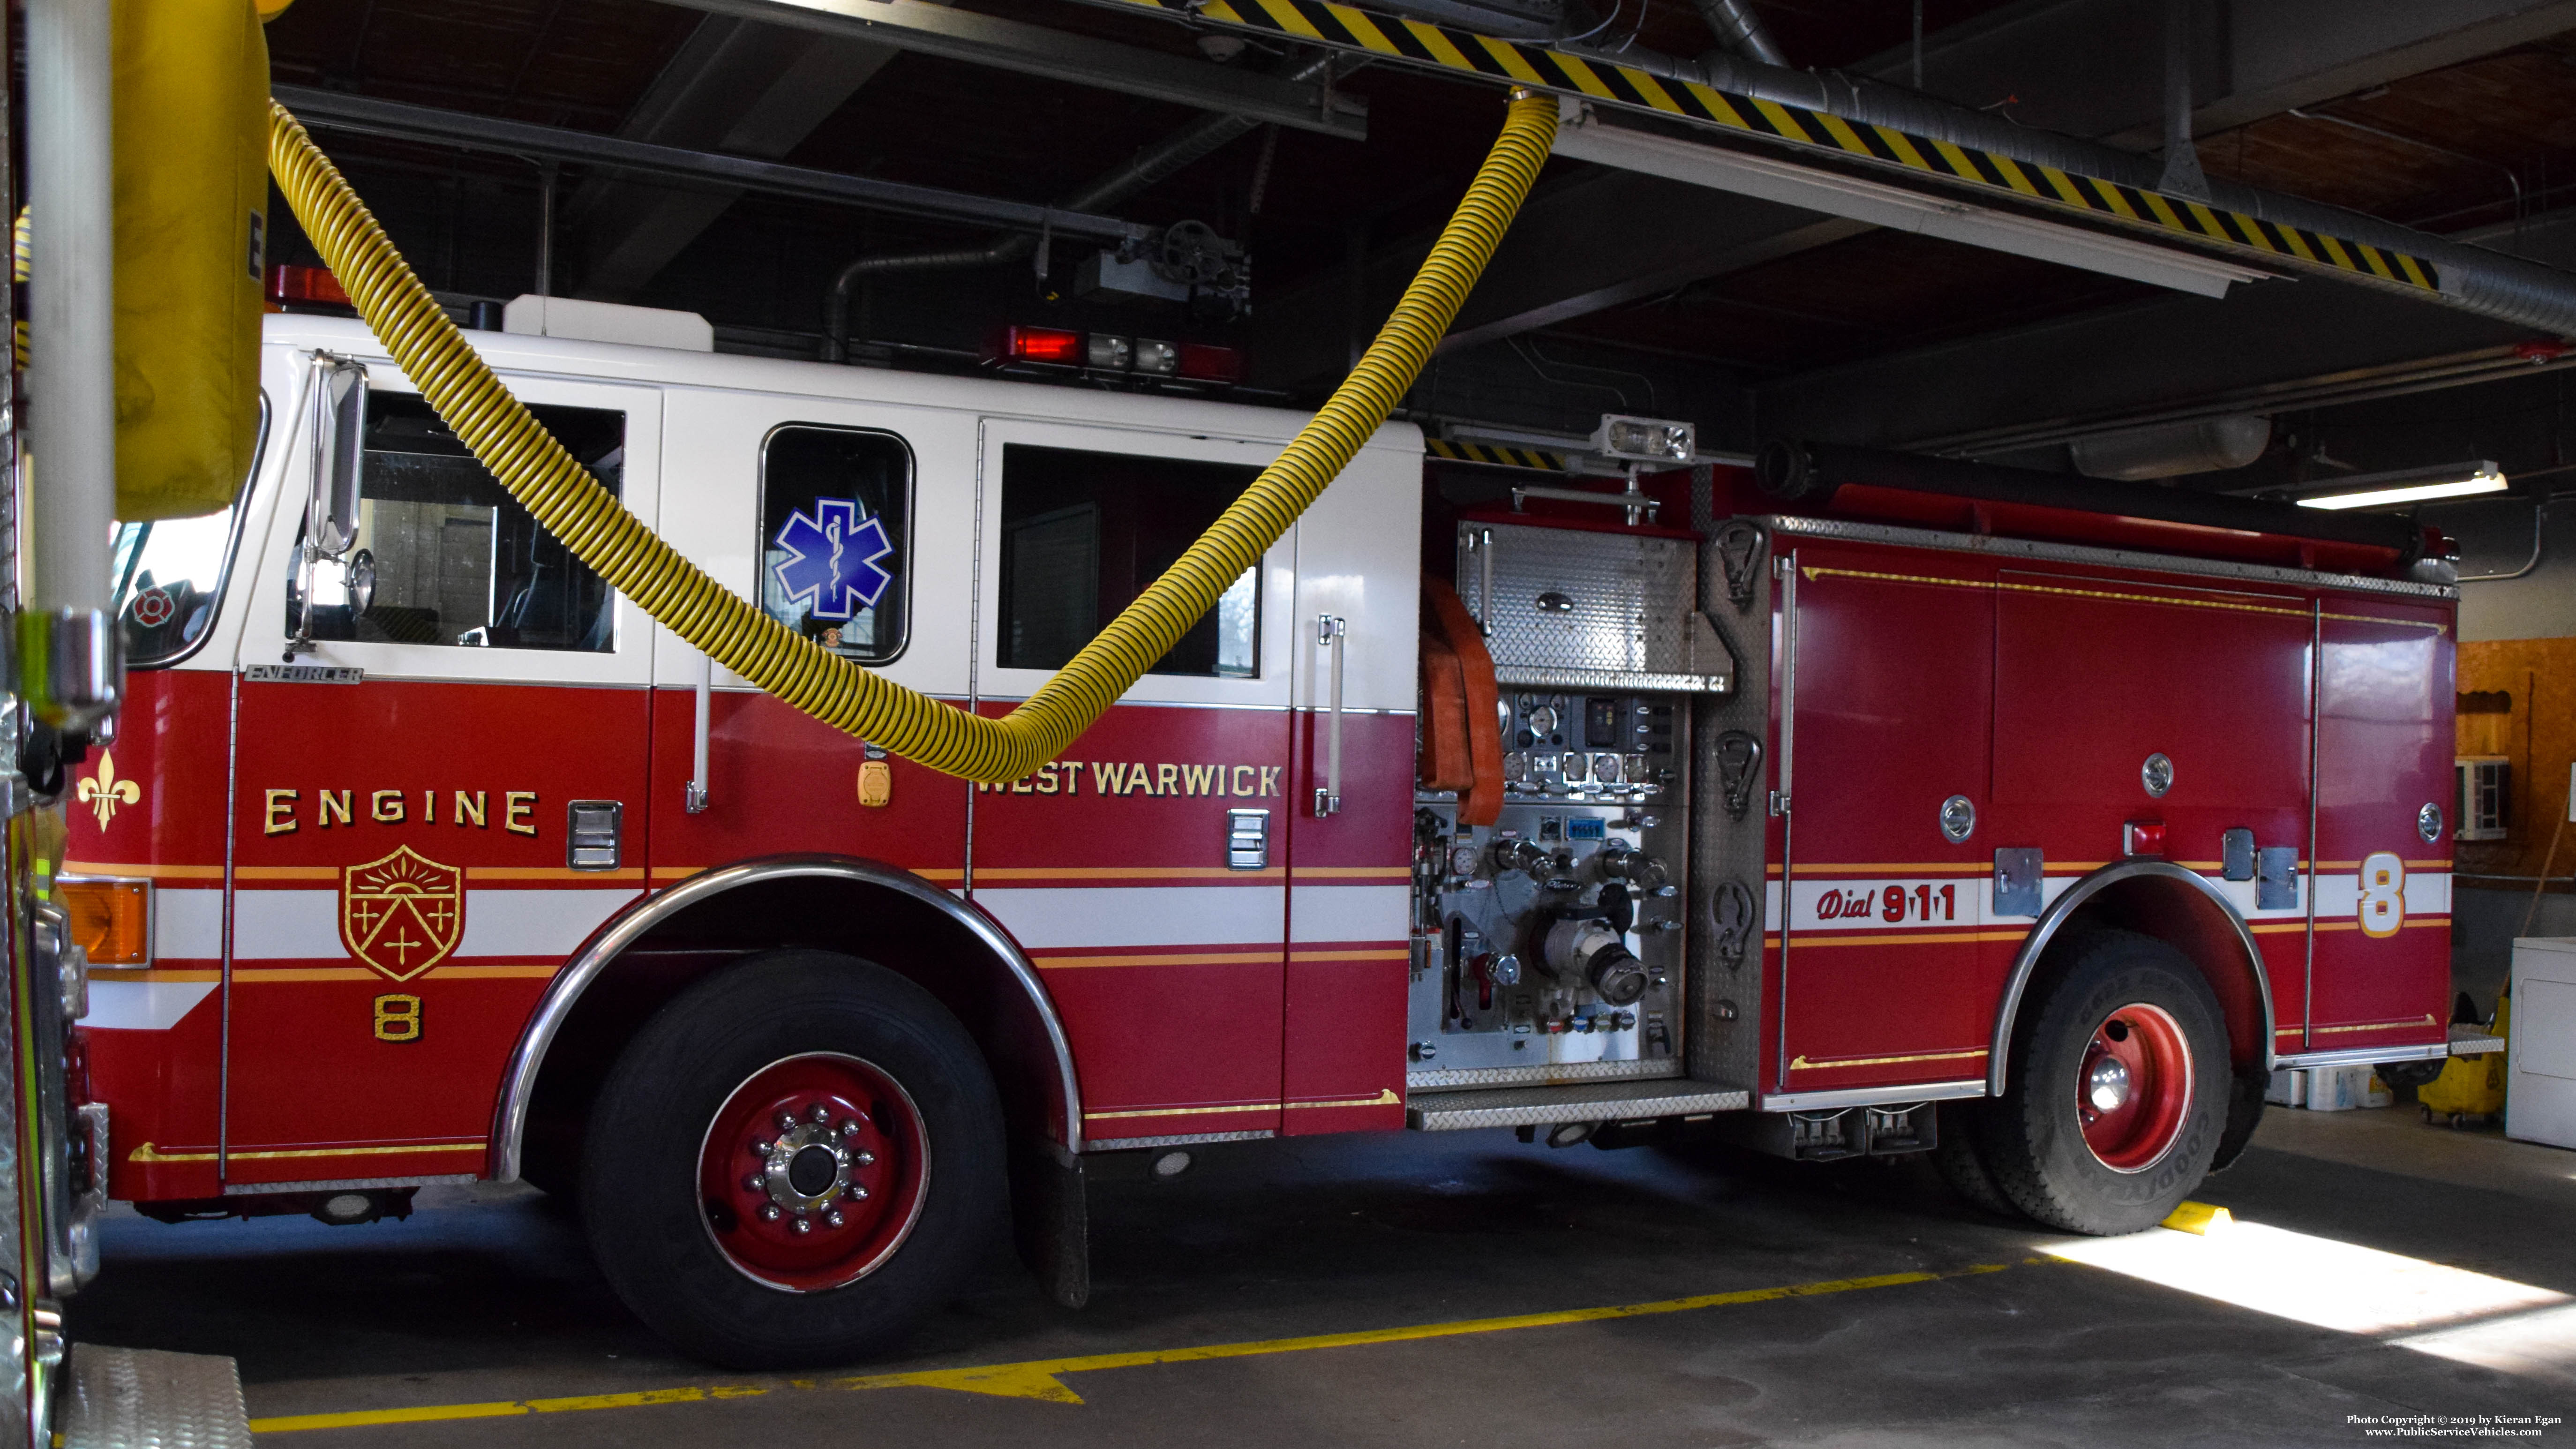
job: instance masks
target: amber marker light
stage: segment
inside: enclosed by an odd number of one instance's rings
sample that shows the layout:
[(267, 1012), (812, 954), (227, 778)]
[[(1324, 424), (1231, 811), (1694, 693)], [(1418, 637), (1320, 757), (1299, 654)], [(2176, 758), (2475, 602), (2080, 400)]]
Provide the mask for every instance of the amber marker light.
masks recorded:
[(56, 897), (68, 915), (72, 941), (83, 948), (92, 966), (144, 966), (149, 964), (150, 881), (84, 877), (65, 877), (55, 884)]

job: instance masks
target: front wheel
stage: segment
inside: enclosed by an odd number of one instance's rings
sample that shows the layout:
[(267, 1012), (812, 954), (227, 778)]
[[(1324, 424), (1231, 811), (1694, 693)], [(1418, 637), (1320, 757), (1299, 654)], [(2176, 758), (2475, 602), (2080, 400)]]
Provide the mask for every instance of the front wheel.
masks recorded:
[(2231, 1074), (2222, 1016), (2208, 985), (2186, 957), (2163, 941), (2131, 932), (2105, 930), (2082, 941), (2066, 971), (2025, 1016), (2014, 1037), (2008, 1094), (1980, 1115), (1978, 1147), (1996, 1187), (2023, 1213), (2061, 1230), (2106, 1236), (2143, 1230), (2167, 1217), (2209, 1172), (2228, 1120)]
[(612, 1286), (640, 1317), (690, 1354), (733, 1367), (760, 1368), (844, 1362), (889, 1345), (952, 1292), (996, 1233), (1005, 1199), (1002, 1116), (978, 1049), (952, 1015), (917, 985), (879, 966), (819, 951), (782, 951), (748, 959), (684, 991), (639, 1031), (604, 1082), (585, 1138), (580, 1200), (596, 1255)]

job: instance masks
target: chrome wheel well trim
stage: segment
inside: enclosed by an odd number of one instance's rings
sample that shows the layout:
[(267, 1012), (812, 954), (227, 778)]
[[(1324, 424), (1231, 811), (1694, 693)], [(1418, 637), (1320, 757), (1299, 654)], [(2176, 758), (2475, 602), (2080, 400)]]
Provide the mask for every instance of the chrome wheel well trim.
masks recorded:
[(2027, 984), (2054, 936), (2090, 897), (2123, 880), (2155, 878), (2188, 883), (2213, 904), (2232, 927), (2254, 979), (2260, 1007), (2261, 1059), (2267, 1071), (2274, 1065), (2275, 1010), (2266, 967), (2251, 931), (2233, 905), (2202, 875), (2165, 860), (2117, 861), (2080, 878), (2045, 907), (2016, 956), (2013, 969), (1999, 1003), (1989, 1052), (1988, 1095), (2000, 1098), (2005, 1090), (2010, 1038)]
[(1063, 1130), (1068, 1150), (1080, 1152), (1082, 1115), (1069, 1037), (1029, 958), (988, 916), (908, 871), (857, 857), (798, 855), (747, 861), (703, 872), (658, 892), (649, 891), (612, 919), (556, 973), (505, 1066), (493, 1129), (493, 1180), (510, 1182), (519, 1178), (523, 1137), (537, 1079), (552, 1041), (591, 982), (648, 931), (680, 911), (738, 887), (765, 880), (801, 878), (834, 879), (891, 890), (932, 907), (975, 936), (1014, 977), (1042, 1021), (1056, 1058), (1064, 1104)]

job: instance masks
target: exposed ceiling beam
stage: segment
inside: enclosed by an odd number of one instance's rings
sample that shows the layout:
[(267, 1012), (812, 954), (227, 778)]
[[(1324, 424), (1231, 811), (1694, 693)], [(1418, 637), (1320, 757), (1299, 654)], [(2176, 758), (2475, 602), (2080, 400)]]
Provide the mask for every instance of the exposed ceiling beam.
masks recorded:
[(989, 67), (1110, 90), (1356, 140), (1366, 138), (1365, 99), (1316, 84), (1297, 83), (1212, 63), (917, 0), (672, 0), (683, 7), (945, 57)]
[[(707, 15), (633, 108), (617, 133), (623, 139), (766, 159), (782, 159), (900, 52), (883, 45), (774, 27), (729, 16)], [(630, 298), (721, 216), (741, 193), (729, 190), (669, 188), (609, 177), (586, 179), (567, 206), (567, 219), (585, 243), (586, 262), (577, 291), (582, 296), (613, 300)]]
[[(2199, 6), (2192, 80), (2194, 134), (2205, 134), (2487, 55), (2576, 27), (2576, 0), (2217, 0)], [(2024, 124), (2146, 151), (2162, 146), (2162, 6), (2131, 0), (2041, 0), (1997, 11), (1927, 38), (1923, 59), (1925, 92), (1966, 106), (1985, 107), (2013, 98), (2009, 114)], [(1895, 85), (1911, 84), (1912, 47), (1900, 45), (1852, 69)]]
[[(1584, 172), (1546, 185), (1524, 204), (1440, 347), (1443, 356), (1660, 295), (1692, 282), (1728, 274), (1865, 231), (1866, 225), (1642, 174), (1604, 169)], [(1373, 321), (1419, 265), (1435, 235), (1426, 231), (1370, 251), (1362, 264), (1356, 300), (1349, 268), (1330, 268), (1258, 300), (1249, 355), (1265, 385), (1294, 388), (1346, 370), (1354, 324)]]
[(1153, 235), (1156, 229), (1104, 216), (955, 191), (635, 141), (615, 137), (301, 87), (273, 86), (274, 97), (308, 125), (530, 157), (544, 157), (729, 188), (786, 194), (984, 227), (1051, 232), (1056, 236), (1113, 245)]
[[(2425, 309), (2376, 289), (2307, 280), (2240, 286), (2223, 302), (2181, 294), (1978, 336), (1771, 381), (1756, 390), (1764, 433), (1905, 449), (1974, 449), (1987, 457), (2015, 445), (2168, 416), (2185, 403), (2225, 402), (2213, 411), (2267, 411), (2319, 405), (2329, 392), (2353, 397), (2433, 358), (2494, 358), (2537, 338), (2531, 329), (2445, 309)], [(2554, 266), (2576, 259), (2576, 208), (2525, 221), (2522, 238), (2530, 256)], [(2473, 244), (2495, 234), (2492, 229), (2463, 236)]]

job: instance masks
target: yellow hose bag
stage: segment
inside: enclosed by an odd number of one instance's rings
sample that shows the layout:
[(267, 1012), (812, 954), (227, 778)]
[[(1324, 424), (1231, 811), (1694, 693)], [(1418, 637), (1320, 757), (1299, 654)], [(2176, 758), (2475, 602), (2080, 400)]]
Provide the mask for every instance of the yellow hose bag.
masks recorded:
[(115, 0), (113, 11), (115, 394), (117, 425), (117, 518), (142, 521), (207, 514), (230, 505), (251, 468), (258, 424), (258, 367), (266, 245), (268, 54), (253, 0)]

